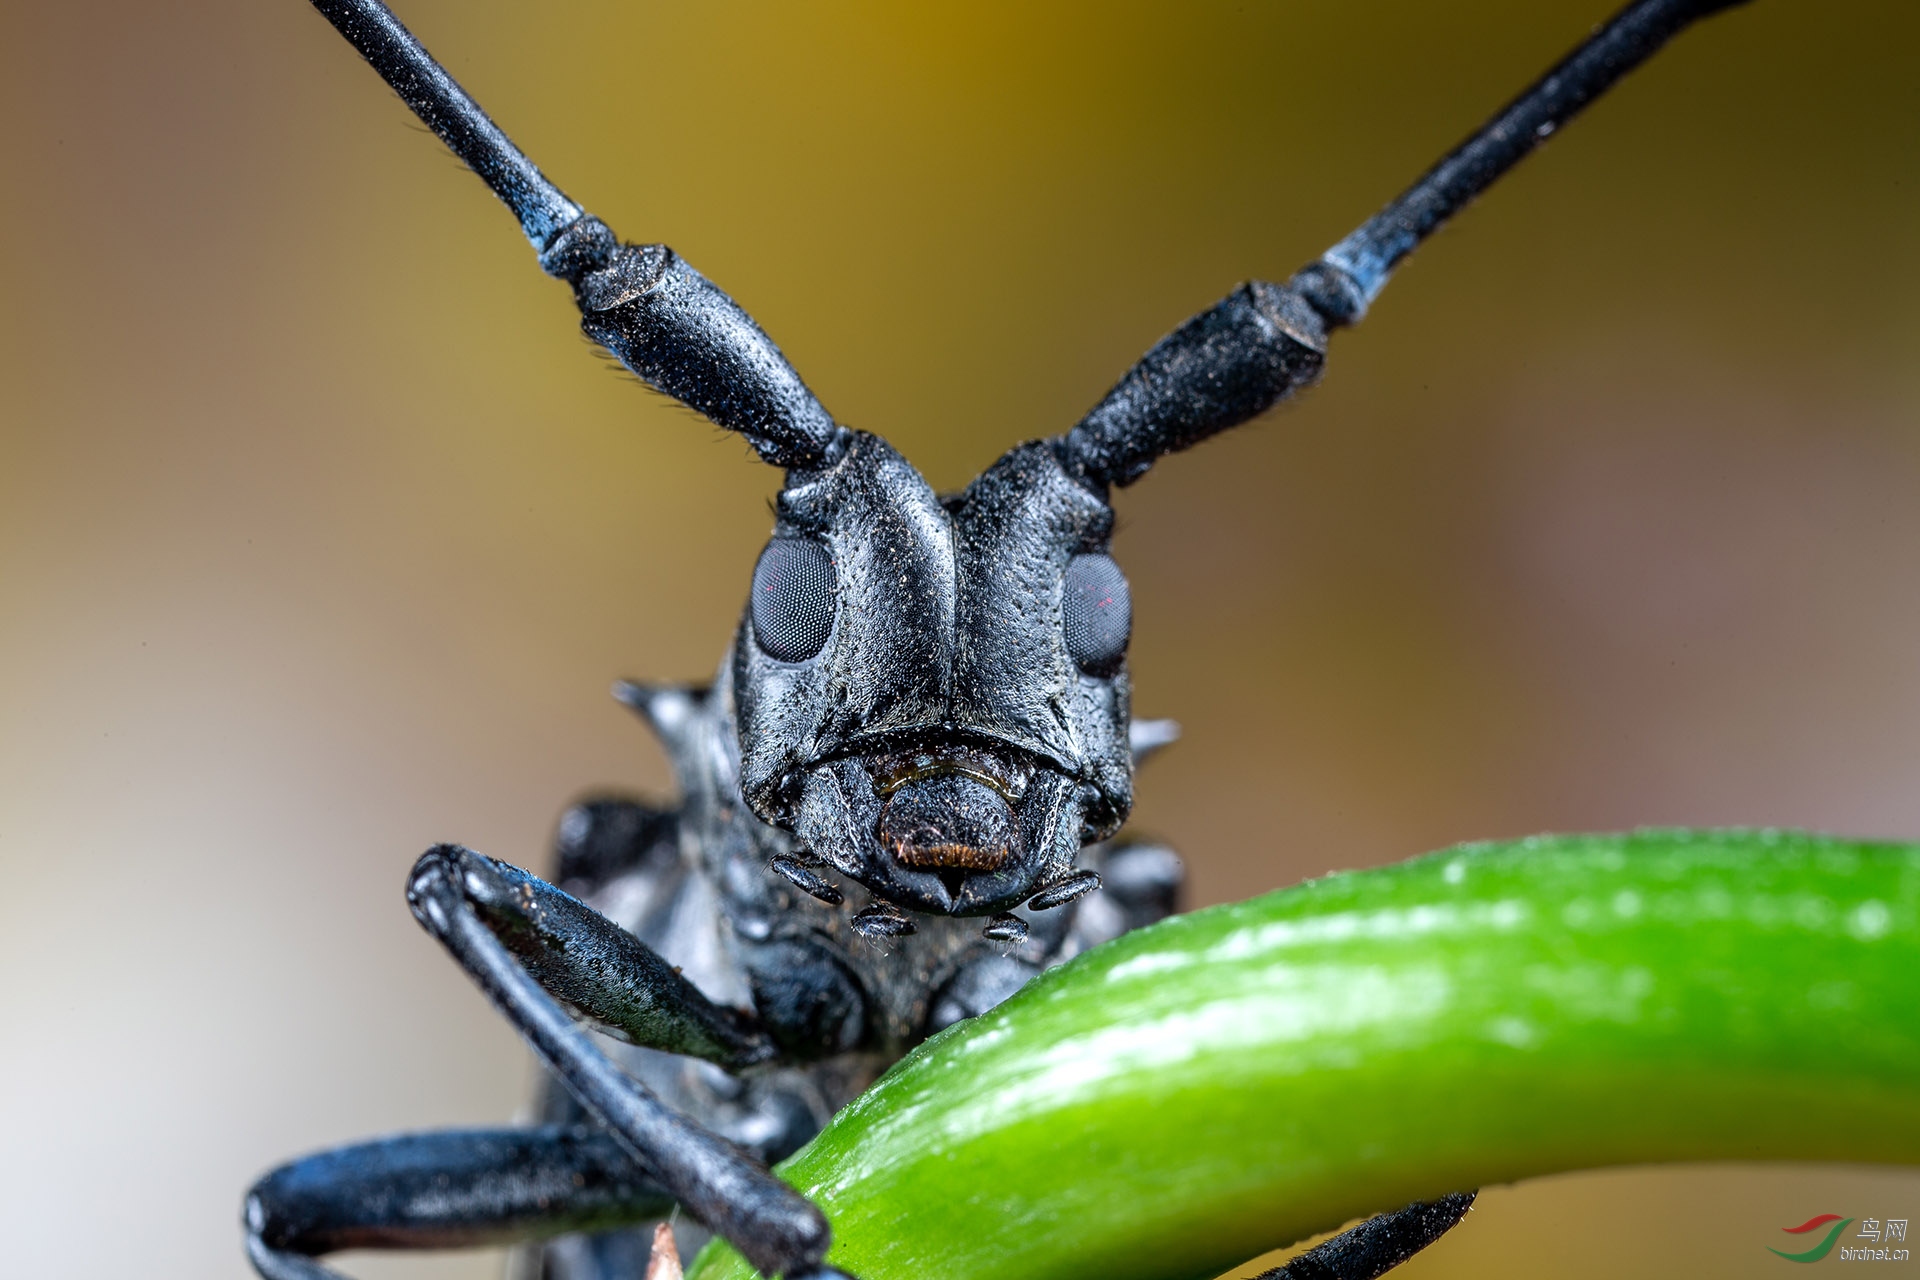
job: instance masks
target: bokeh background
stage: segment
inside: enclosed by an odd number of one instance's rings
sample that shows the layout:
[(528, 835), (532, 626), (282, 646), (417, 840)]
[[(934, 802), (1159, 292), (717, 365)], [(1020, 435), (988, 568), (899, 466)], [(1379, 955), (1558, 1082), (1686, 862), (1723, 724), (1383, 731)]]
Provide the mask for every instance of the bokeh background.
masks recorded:
[[(15, 1273), (239, 1278), (238, 1198), (256, 1172), (298, 1151), (388, 1129), (509, 1117), (531, 1078), (526, 1055), (407, 915), (400, 880), (422, 847), (448, 837), (536, 866), (561, 804), (589, 784), (665, 789), (662, 757), (604, 691), (614, 676), (701, 679), (714, 669), (742, 602), (776, 476), (723, 436), (597, 361), (506, 215), (299, 0), (5, 2), (0, 64), (10, 178), (0, 189), (0, 1038), (0, 1217)], [(1138, 710), (1181, 719), (1188, 737), (1142, 776), (1137, 821), (1185, 851), (1200, 904), (1478, 837), (1655, 823), (1783, 825), (1920, 837), (1920, 9), (1899, 0), (1762, 1), (1685, 35), (1414, 258), (1307, 398), (1160, 468), (1121, 498), (1117, 553), (1135, 584)], [(1158, 335), (1250, 275), (1279, 280), (1359, 221), (1605, 15), (1608, 0), (1373, 0), (1094, 5), (406, 0), (401, 14), (549, 173), (631, 240), (665, 239), (750, 308), (842, 420), (888, 434), (940, 486), (957, 486), (1008, 444), (1069, 426)], [(1602, 1172), (1503, 1189), (1408, 1276), (1753, 1275), (1779, 1227), (1820, 1212), (1920, 1218), (1920, 1175), (1875, 1170), (1752, 1168)], [(361, 1277), (489, 1277), (496, 1256), (349, 1260)]]

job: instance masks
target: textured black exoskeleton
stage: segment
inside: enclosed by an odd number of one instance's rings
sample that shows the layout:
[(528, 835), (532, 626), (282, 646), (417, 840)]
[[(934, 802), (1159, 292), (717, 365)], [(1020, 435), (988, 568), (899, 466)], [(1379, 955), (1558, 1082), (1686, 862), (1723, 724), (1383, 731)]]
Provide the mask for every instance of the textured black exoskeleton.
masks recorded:
[[(428, 850), (407, 883), (412, 911), (527, 1039), (552, 1074), (539, 1124), (408, 1135), (312, 1155), (269, 1173), (247, 1195), (244, 1224), (252, 1263), (269, 1280), (336, 1277), (313, 1259), (330, 1251), (524, 1241), (524, 1273), (559, 1280), (639, 1279), (650, 1225), (677, 1205), (771, 1276), (827, 1278), (828, 1225), (816, 1208), (766, 1172), (910, 1047), (940, 1027), (991, 1008), (1042, 968), (1174, 909), (1182, 870), (1169, 849), (1114, 840), (1131, 807), (1134, 765), (1174, 735), (1167, 722), (1132, 722), (1126, 654), (1132, 612), (1125, 579), (1110, 555), (1111, 487), (1135, 482), (1160, 458), (1255, 416), (1319, 375), (1331, 331), (1359, 320), (1398, 262), (1438, 225), (1687, 23), (1738, 0), (1640, 0), (1604, 27), (1394, 202), (1284, 285), (1251, 281), (1159, 342), (1072, 431), (1011, 449), (959, 494), (939, 496), (882, 438), (839, 425), (739, 306), (663, 245), (625, 246), (545, 179), (377, 0), (313, 0), (403, 99), (514, 210), (546, 271), (572, 285), (587, 333), (648, 384), (737, 433), (786, 476), (740, 629), (711, 689), (619, 687), (666, 744), (683, 796), (672, 812), (613, 797), (579, 803), (560, 821), (556, 885), (455, 845)], [(1457, 1223), (1473, 1198), (1465, 1193), (1376, 1218), (1272, 1273), (1301, 1280), (1361, 1280), (1382, 1274)]]

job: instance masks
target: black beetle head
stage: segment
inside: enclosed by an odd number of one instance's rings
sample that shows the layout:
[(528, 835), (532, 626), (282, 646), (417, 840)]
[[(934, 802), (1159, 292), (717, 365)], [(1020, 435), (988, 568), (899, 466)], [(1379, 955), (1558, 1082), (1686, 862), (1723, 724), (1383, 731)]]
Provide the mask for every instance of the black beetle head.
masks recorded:
[(1107, 552), (1114, 517), (1106, 501), (1063, 469), (1050, 444), (1013, 448), (959, 495), (938, 498), (912, 466), (879, 437), (855, 432), (836, 461), (817, 470), (793, 470), (778, 500), (774, 535), (760, 559), (728, 672), (742, 753), (741, 793), (759, 818), (793, 832), (804, 851), (900, 907), (928, 913), (975, 915), (1006, 910), (1068, 873), (1082, 844), (1116, 831), (1130, 810), (1129, 689), (1125, 655), (1131, 616), (1126, 584)]

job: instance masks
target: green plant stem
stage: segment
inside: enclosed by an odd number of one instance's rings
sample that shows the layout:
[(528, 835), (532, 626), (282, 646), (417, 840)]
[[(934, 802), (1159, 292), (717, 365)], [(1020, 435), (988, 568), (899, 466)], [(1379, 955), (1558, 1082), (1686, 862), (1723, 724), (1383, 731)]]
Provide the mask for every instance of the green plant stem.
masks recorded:
[[(1584, 1167), (1681, 1160), (1920, 1162), (1920, 848), (1781, 833), (1654, 831), (1461, 847), (1381, 870), (1341, 874), (1248, 901), (1180, 916), (1102, 947), (1037, 979), (1001, 1008), (934, 1037), (899, 1064), (780, 1171), (826, 1210), (836, 1235), (830, 1260), (863, 1279), (1197, 1280), (1346, 1220), (1441, 1193)], [(719, 1244), (697, 1258), (689, 1280), (740, 1280), (753, 1272)]]

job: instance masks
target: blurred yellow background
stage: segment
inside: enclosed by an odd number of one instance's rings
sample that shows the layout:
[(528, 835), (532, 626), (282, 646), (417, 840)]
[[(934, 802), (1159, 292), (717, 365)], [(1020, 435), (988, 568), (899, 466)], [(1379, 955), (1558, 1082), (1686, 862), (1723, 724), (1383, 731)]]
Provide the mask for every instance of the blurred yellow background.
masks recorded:
[[(509, 218), (300, 0), (7, 3), (0, 66), (10, 149), (0, 260), (0, 859), (4, 859), (0, 1207), (14, 1273), (239, 1278), (239, 1194), (260, 1169), (303, 1150), (395, 1128), (506, 1119), (525, 1096), (527, 1057), (405, 911), (400, 879), (427, 843), (452, 838), (536, 868), (562, 802), (586, 785), (667, 786), (662, 757), (604, 691), (615, 676), (698, 679), (713, 671), (739, 611), (777, 477), (741, 446), (597, 362)], [(1771, 824), (1920, 837), (1920, 8), (1901, 2), (1761, 0), (1682, 37), (1411, 260), (1362, 327), (1337, 337), (1324, 385), (1266, 420), (1164, 464), (1121, 498), (1117, 555), (1134, 581), (1137, 711), (1180, 718), (1187, 738), (1142, 776), (1137, 822), (1185, 851), (1200, 904), (1472, 838), (1656, 823)], [(1068, 427), (1157, 336), (1249, 275), (1281, 280), (1373, 210), (1606, 15), (1608, 4), (1483, 0), (1071, 6), (405, 1), (399, 13), (551, 176), (630, 240), (666, 240), (753, 311), (837, 416), (888, 436), (940, 486), (956, 486), (1010, 443)], [(1407, 1276), (1746, 1276), (1783, 1268), (1761, 1248), (1813, 1213), (1920, 1217), (1920, 1174), (1776, 1168), (1603, 1172), (1498, 1191)], [(486, 1277), (498, 1260), (349, 1259), (361, 1277)]]

